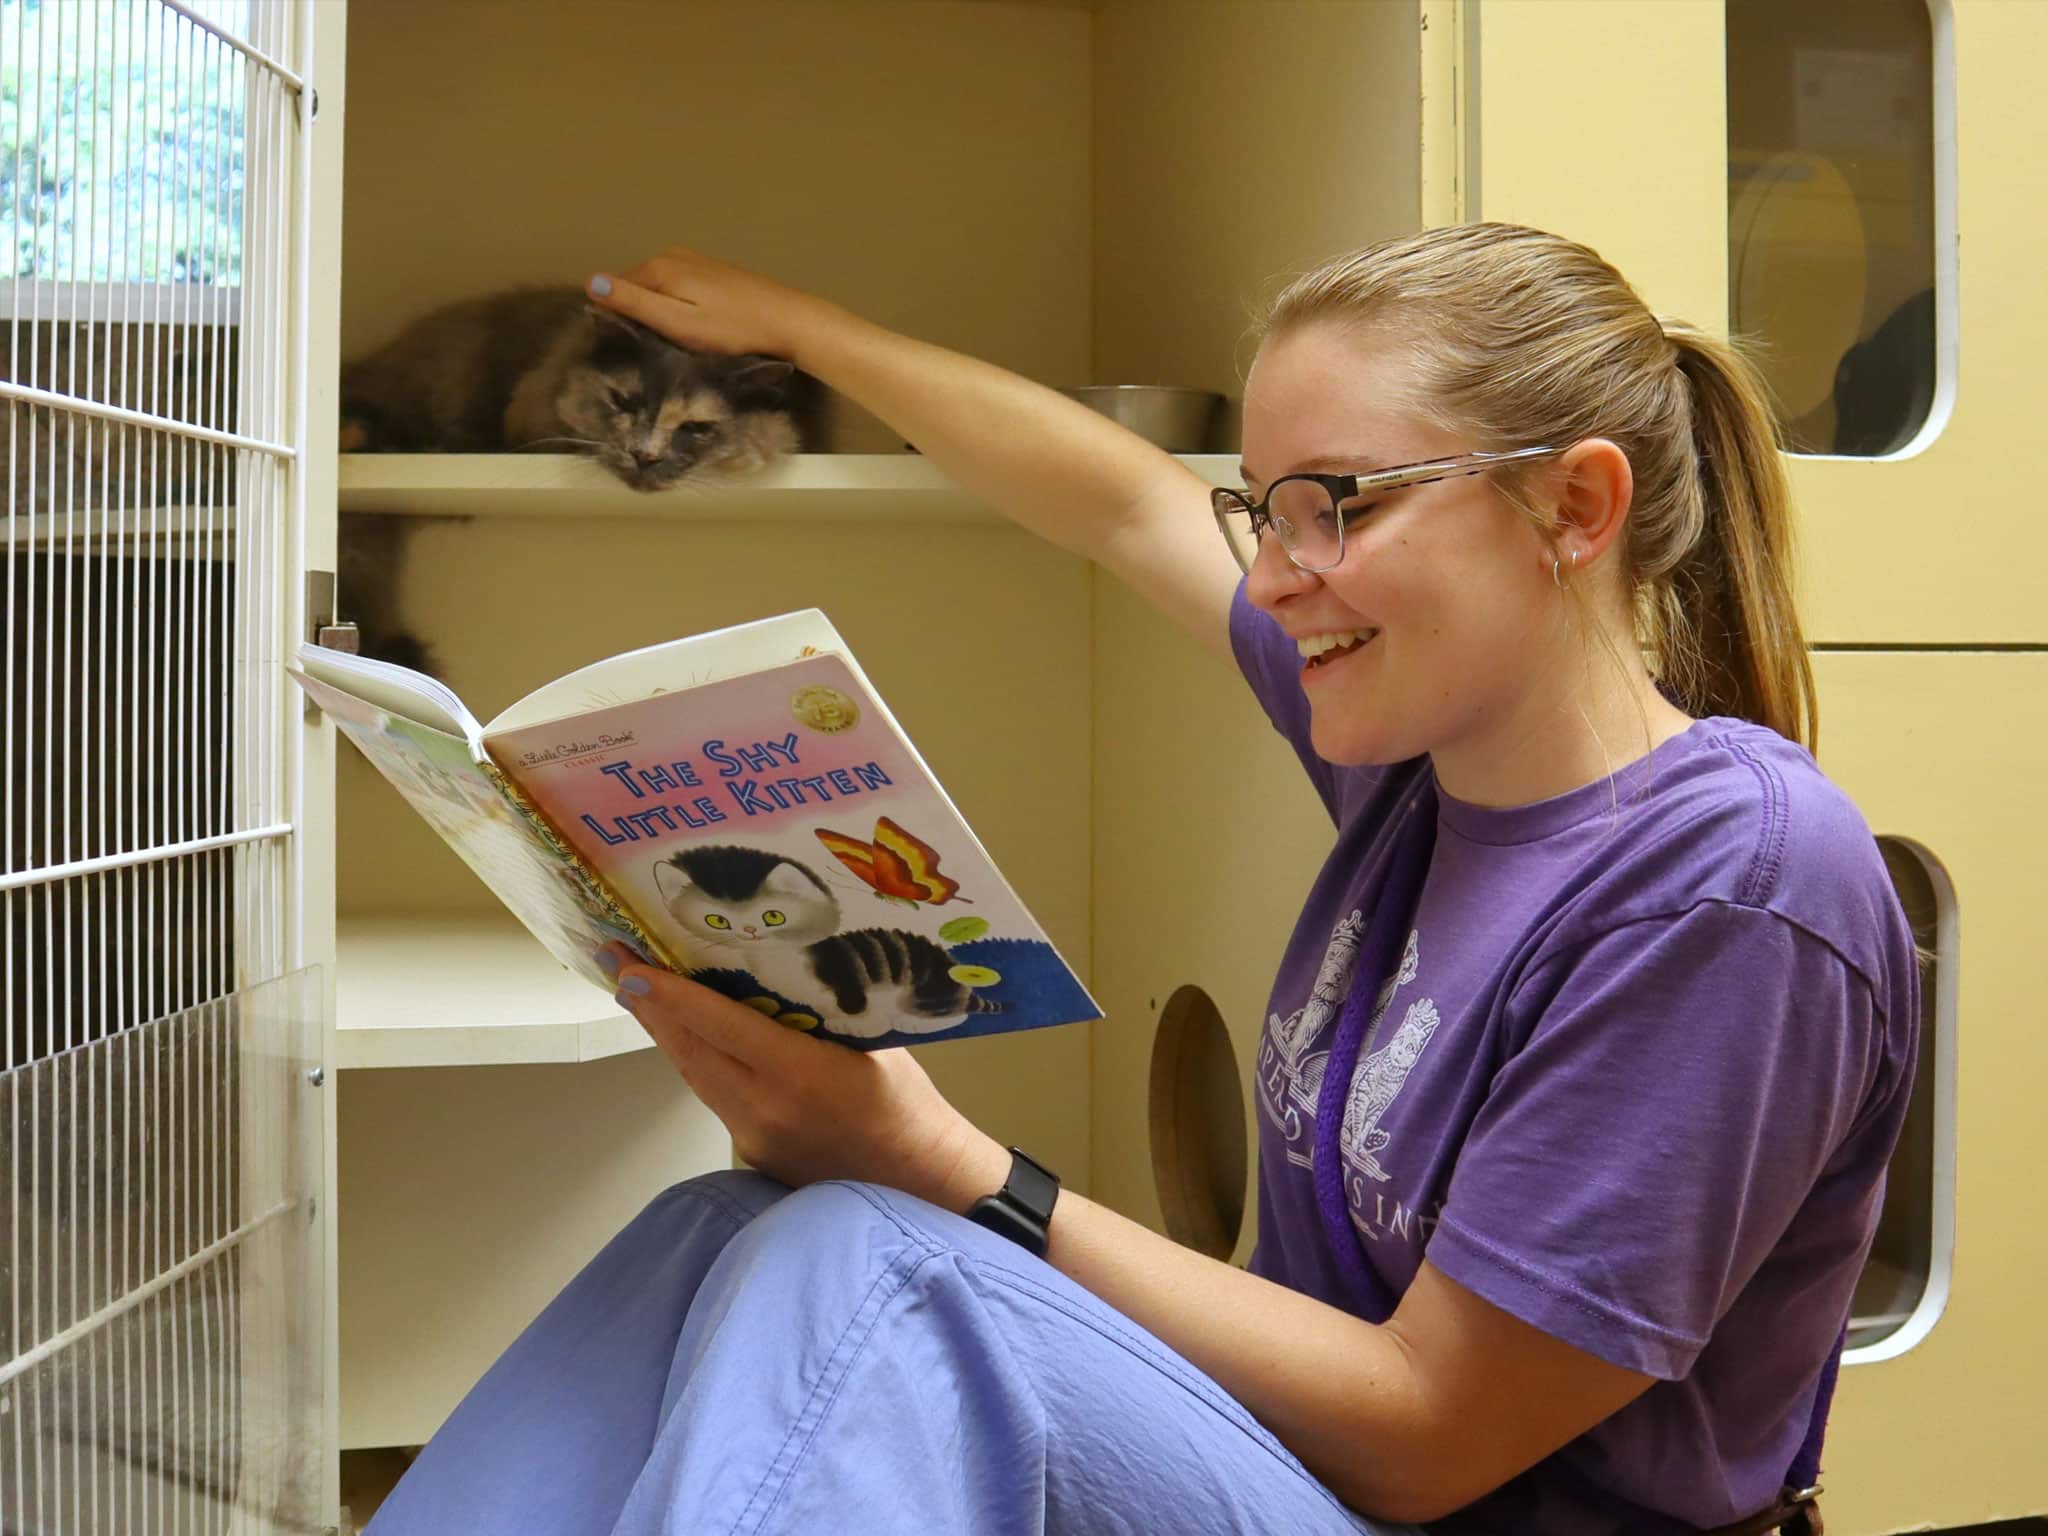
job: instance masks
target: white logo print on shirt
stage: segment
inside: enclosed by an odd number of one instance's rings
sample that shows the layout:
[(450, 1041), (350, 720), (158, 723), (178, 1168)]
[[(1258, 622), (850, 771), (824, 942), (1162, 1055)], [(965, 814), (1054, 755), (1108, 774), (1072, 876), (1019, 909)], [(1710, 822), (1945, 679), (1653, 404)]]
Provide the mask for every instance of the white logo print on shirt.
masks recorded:
[(1388, 1132), (1380, 1128), (1379, 1121), (1395, 1099), (1441, 1020), (1433, 999), (1422, 998), (1411, 1005), (1393, 1038), (1384, 1049), (1366, 1059), (1354, 1074), (1347, 1098), (1341, 1130), (1341, 1143), (1345, 1162), (1378, 1182), (1389, 1179), (1376, 1158), (1391, 1140)]
[[(1261, 1105), (1282, 1133), (1286, 1158), (1295, 1166), (1311, 1168), (1317, 1105), (1328, 1060), (1329, 1035), (1346, 996), (1364, 924), (1362, 912), (1354, 911), (1336, 924), (1305, 1006), (1285, 1018), (1272, 1013), (1260, 1045), (1257, 1086)], [(1382, 984), (1361, 1047), (1361, 1058), (1370, 1053), (1381, 1021), (1397, 989), (1415, 980), (1419, 965), (1419, 934), (1411, 929), (1397, 973)], [(1379, 1106), (1367, 1131), (1380, 1136), (1367, 1155), (1377, 1178), (1383, 1178), (1371, 1156), (1384, 1148), (1386, 1139), (1376, 1126), (1383, 1104)], [(1386, 1096), (1389, 1103), (1408, 1073), (1403, 1066)], [(1345, 1150), (1349, 1162), (1351, 1111), (1347, 1103)], [(1355, 1072), (1351, 1096), (1357, 1098), (1359, 1074)]]

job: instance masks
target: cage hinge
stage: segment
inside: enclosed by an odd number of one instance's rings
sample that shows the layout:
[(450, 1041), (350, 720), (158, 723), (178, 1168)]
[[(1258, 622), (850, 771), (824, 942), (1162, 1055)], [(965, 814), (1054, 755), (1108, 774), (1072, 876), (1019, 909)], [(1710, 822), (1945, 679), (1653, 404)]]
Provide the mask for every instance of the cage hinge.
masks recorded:
[[(337, 583), (334, 571), (308, 570), (305, 576), (305, 605), (307, 637), (313, 645), (354, 654), (360, 653), (360, 634), (354, 622), (340, 619), (337, 614)], [(309, 697), (305, 704), (305, 718), (310, 721), (318, 719), (321, 710)]]
[(357, 627), (353, 622), (340, 619), (336, 613), (337, 597), (336, 575), (331, 571), (310, 570), (306, 574), (306, 605), (308, 638), (313, 644), (354, 654), (360, 653), (360, 639)]

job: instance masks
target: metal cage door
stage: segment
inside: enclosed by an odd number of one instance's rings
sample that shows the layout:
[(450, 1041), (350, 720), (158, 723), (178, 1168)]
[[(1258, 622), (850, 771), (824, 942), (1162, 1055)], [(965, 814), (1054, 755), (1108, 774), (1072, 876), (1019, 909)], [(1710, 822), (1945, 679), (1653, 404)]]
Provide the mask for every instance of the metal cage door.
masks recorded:
[(0, 399), (6, 403), (5, 778), (0, 783), (0, 1000), (0, 1536), (317, 1530), (327, 1461), (324, 1098), (318, 1079), (326, 994), (321, 973), (300, 968), (297, 812), (303, 731), (281, 670), (298, 627), (304, 498), (311, 0), (0, 0), (0, 228), (11, 237), (0, 287)]

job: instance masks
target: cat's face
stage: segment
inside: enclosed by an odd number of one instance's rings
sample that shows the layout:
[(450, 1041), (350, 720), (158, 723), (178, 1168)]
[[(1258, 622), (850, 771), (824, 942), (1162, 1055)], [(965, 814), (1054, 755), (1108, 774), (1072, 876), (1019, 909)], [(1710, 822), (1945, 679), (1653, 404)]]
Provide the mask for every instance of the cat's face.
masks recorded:
[(840, 914), (836, 900), (791, 861), (776, 863), (755, 888), (743, 895), (713, 896), (673, 862), (657, 866), (657, 883), (667, 910), (696, 943), (743, 952), (761, 944), (807, 946), (838, 931)]
[(631, 487), (658, 492), (703, 468), (753, 469), (798, 447), (796, 430), (784, 412), (793, 366), (780, 360), (753, 356), (727, 357), (690, 352), (614, 315), (591, 313), (592, 344), (586, 359), (565, 371), (555, 404), (559, 416), (603, 463)]

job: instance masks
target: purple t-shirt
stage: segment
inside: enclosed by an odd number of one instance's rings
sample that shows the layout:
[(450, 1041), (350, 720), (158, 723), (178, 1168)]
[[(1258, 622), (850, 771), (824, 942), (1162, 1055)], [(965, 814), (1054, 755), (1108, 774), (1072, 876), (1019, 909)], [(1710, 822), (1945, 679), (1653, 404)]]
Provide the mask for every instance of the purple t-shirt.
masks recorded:
[[(1380, 1291), (1398, 1297), (1426, 1257), (1459, 1285), (1574, 1347), (1659, 1380), (1620, 1412), (1432, 1531), (1527, 1536), (1634, 1536), (1726, 1524), (1771, 1502), (1804, 1436), (1820, 1372), (1837, 1339), (1879, 1213), (1885, 1168), (1907, 1106), (1917, 1045), (1918, 982), (1911, 934), (1867, 824), (1801, 748), (1756, 724), (1707, 718), (1615, 775), (1546, 801), (1505, 809), (1463, 803), (1437, 790), (1436, 838), (1421, 896), (1387, 998), (1351, 1072), (1338, 1141), (1350, 1228)], [(1273, 722), (1301, 759), (1338, 828), (1335, 845), (1309, 893), (1279, 971), (1258, 1053), (1259, 1233), (1253, 1271), (1378, 1322), (1386, 1304), (1348, 1280), (1318, 1209), (1312, 1165), (1319, 1088), (1360, 942), (1388, 873), (1394, 808), (1433, 775), (1427, 757), (1383, 768), (1339, 768), (1314, 755), (1294, 644), (1238, 590), (1230, 625), (1238, 662)]]

